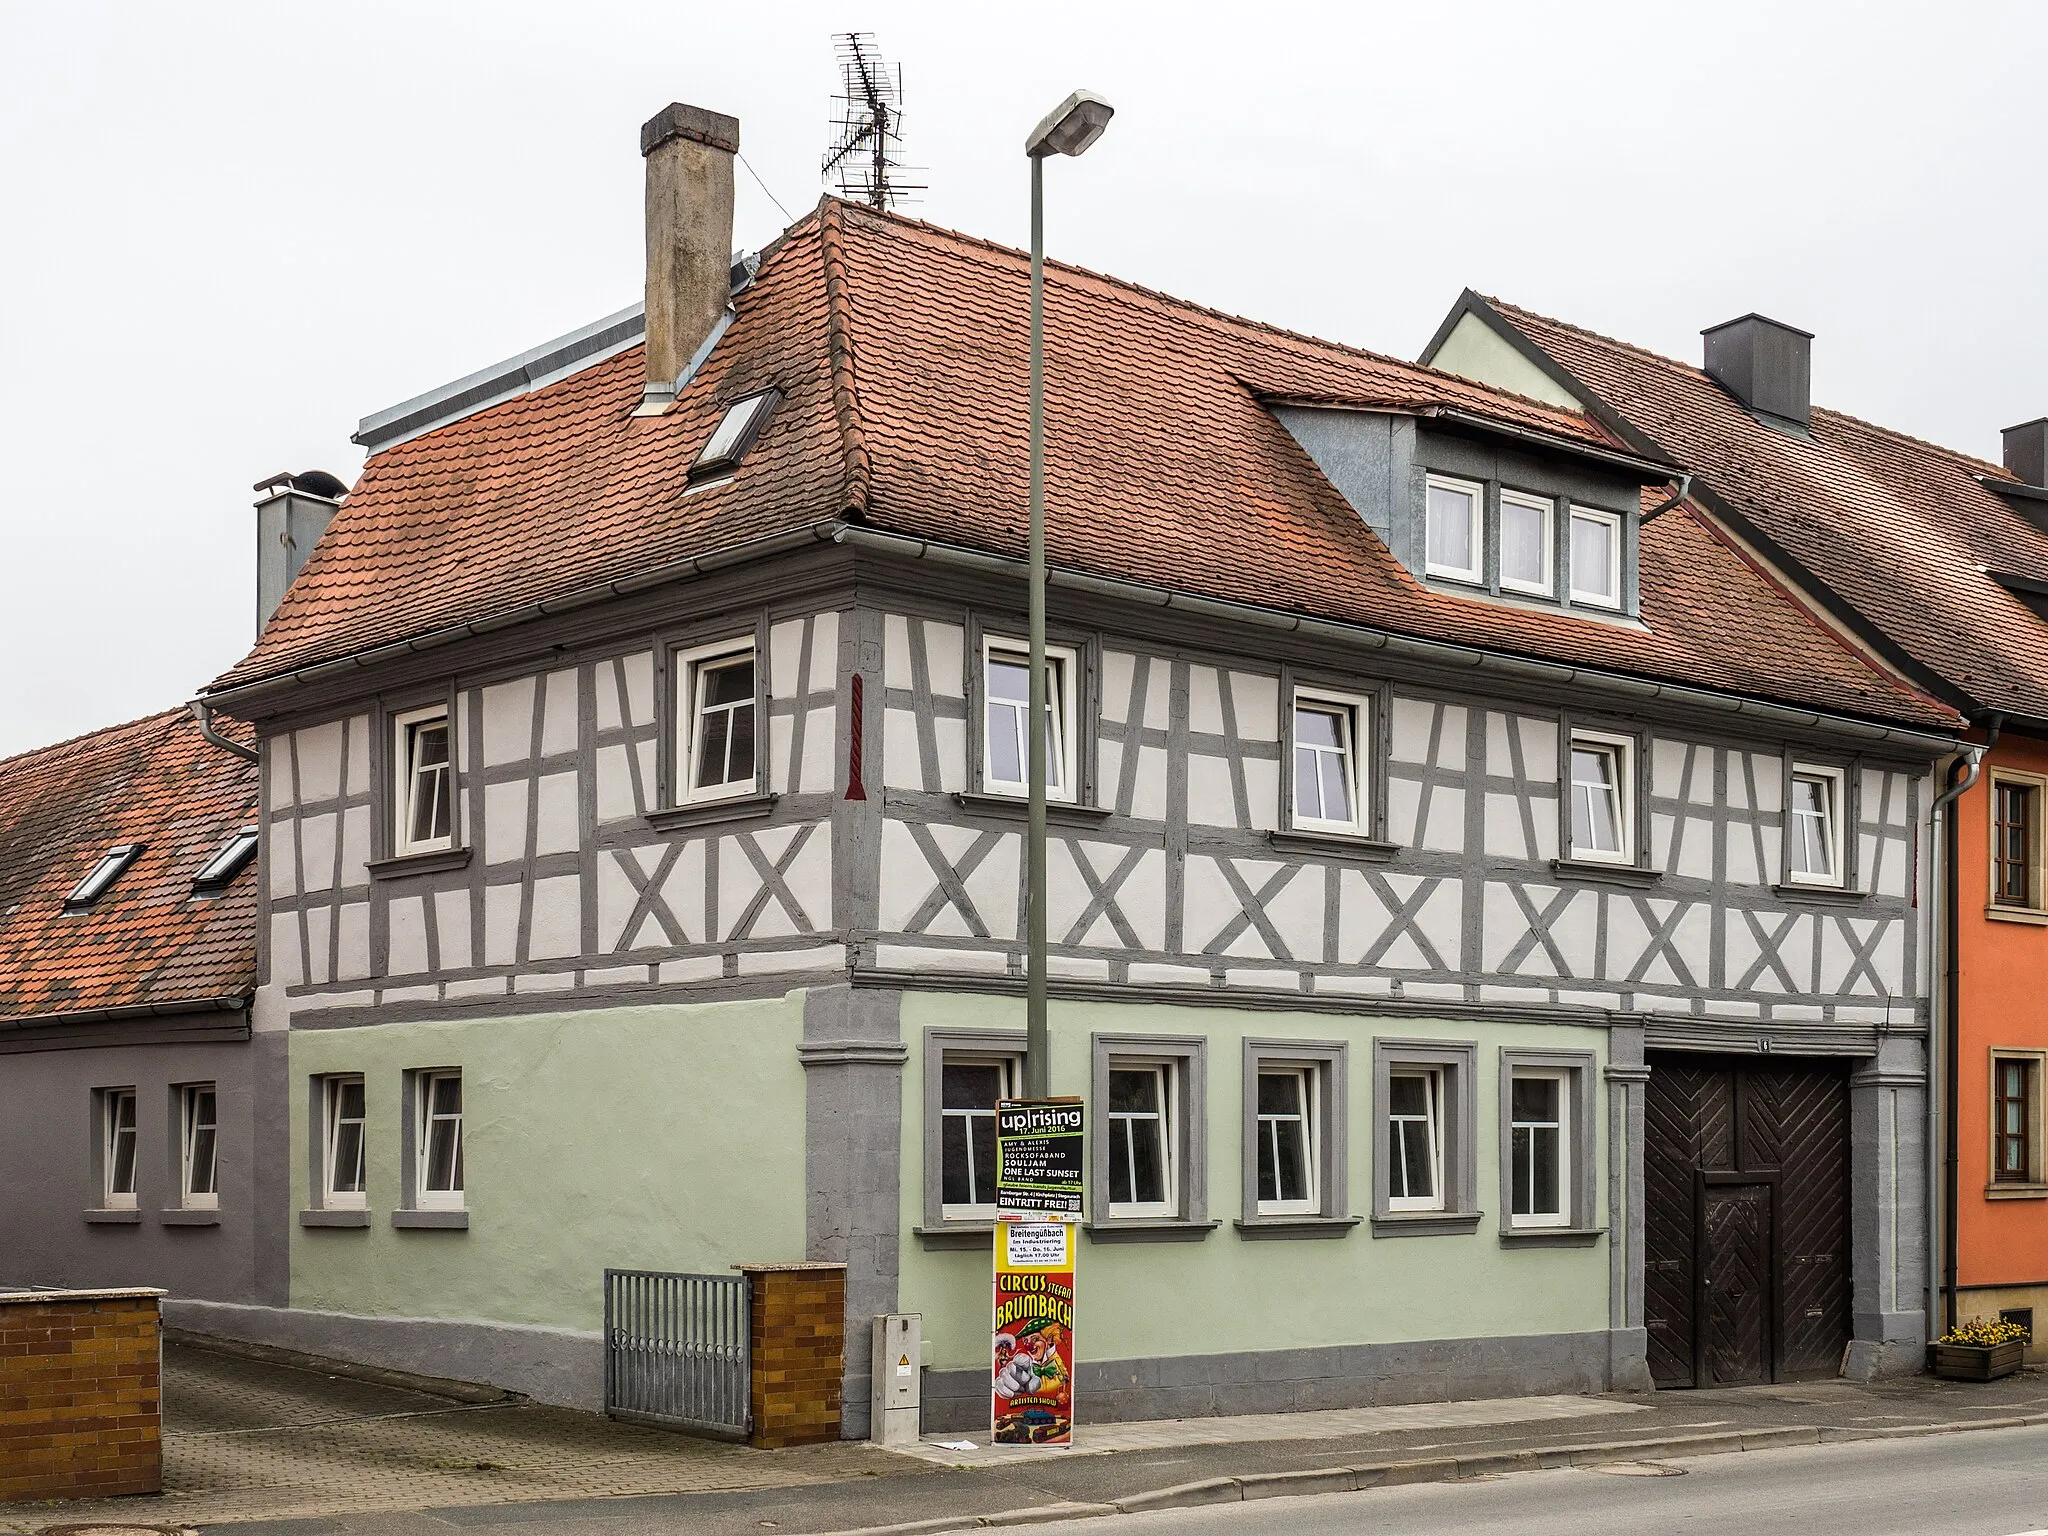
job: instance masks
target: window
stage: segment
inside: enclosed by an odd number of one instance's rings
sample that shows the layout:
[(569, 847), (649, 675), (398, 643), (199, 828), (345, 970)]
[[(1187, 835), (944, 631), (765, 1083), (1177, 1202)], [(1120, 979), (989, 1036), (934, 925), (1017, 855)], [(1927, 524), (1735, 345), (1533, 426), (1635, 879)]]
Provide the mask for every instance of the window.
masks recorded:
[(1570, 533), (1570, 585), (1572, 601), (1611, 608), (1620, 608), (1622, 600), (1621, 568), (1623, 525), (1620, 514), (1575, 505), (1571, 510)]
[(1426, 526), (1426, 574), (1475, 584), (1482, 580), (1484, 491), (1481, 485), (1432, 475), (1427, 480)]
[(102, 1208), (107, 1209), (136, 1209), (137, 1097), (134, 1088), (104, 1090), (101, 1097)]
[(1316, 1143), (1319, 1118), (1319, 1074), (1314, 1067), (1266, 1064), (1256, 1072), (1256, 1210), (1260, 1215), (1314, 1214), (1320, 1205)]
[(2035, 860), (2037, 785), (1994, 775), (1993, 784), (1993, 901), (1997, 905), (2032, 909), (2040, 904), (2034, 868)]
[(1844, 770), (1798, 766), (1791, 773), (1788, 797), (1786, 871), (1788, 884), (1839, 886), (1845, 882), (1843, 850), (1846, 778)]
[[(984, 642), (984, 704), (983, 789), (989, 793), (1028, 795), (1029, 650), (1015, 642), (990, 639)], [(1078, 656), (1070, 647), (1046, 647), (1046, 745), (1047, 799), (1066, 801), (1076, 800), (1077, 760), (1075, 733)]]
[(1505, 590), (1551, 596), (1554, 590), (1552, 566), (1554, 502), (1512, 491), (1501, 492), (1499, 522), (1500, 531), (1499, 566), (1500, 586)]
[(181, 1202), (184, 1207), (194, 1209), (217, 1209), (218, 1203), (217, 1095), (214, 1084), (189, 1084), (179, 1091), (181, 1110)]
[(1109, 1076), (1110, 1204), (1113, 1217), (1154, 1217), (1175, 1215), (1172, 1145), (1173, 1064), (1169, 1063), (1113, 1064)]
[(1474, 1114), (1477, 1046), (1464, 1042), (1381, 1038), (1374, 1041), (1373, 1236), (1404, 1237), (1432, 1233), (1472, 1233), (1480, 1220), (1476, 1181), (1476, 1119)]
[(1570, 1223), (1570, 1170), (1566, 1152), (1568, 1111), (1565, 1074), (1557, 1070), (1513, 1069), (1510, 1084), (1510, 1225), (1518, 1227), (1561, 1227)]
[(2002, 1058), (1995, 1061), (1995, 1146), (1994, 1181), (2002, 1183), (2031, 1182), (2033, 1173), (2032, 1138), (2033, 1062), (2024, 1059)]
[(323, 1147), (322, 1206), (337, 1209), (360, 1209), (366, 1207), (366, 1103), (364, 1078), (358, 1076), (327, 1077), (322, 1083)]
[(1367, 775), (1361, 771), (1361, 745), (1371, 741), (1369, 700), (1361, 698), (1301, 691), (1294, 696), (1292, 741), (1294, 762), (1292, 825), (1301, 829), (1358, 833), (1368, 826)]
[(757, 787), (758, 707), (756, 649), (752, 640), (722, 644), (680, 654), (674, 660), (683, 695), (677, 718), (684, 723), (678, 802), (724, 798), (753, 793)]
[(1016, 1096), (1020, 1064), (1015, 1057), (950, 1053), (943, 1057), (941, 1072), (941, 1201), (944, 1220), (989, 1221), (996, 1215), (996, 1109), (999, 1101)]
[(1443, 1075), (1439, 1070), (1394, 1070), (1388, 1077), (1387, 1108), (1388, 1209), (1396, 1211), (1444, 1211), (1442, 1119)]
[(692, 465), (687, 478), (694, 483), (731, 474), (756, 441), (780, 395), (771, 390), (736, 401), (728, 407), (711, 437)]
[(121, 845), (110, 849), (68, 895), (65, 901), (66, 910), (75, 911), (87, 909), (102, 896), (143, 851), (143, 845)]
[(1626, 864), (1634, 860), (1633, 743), (1626, 737), (1574, 731), (1569, 738), (1569, 856), (1574, 859)]
[(464, 1201), (464, 1170), (462, 1080), (460, 1071), (435, 1071), (416, 1074), (415, 1126), (416, 1130), (414, 1206), (420, 1209), (462, 1209)]
[(193, 888), (197, 894), (213, 894), (225, 888), (255, 855), (259, 844), (259, 834), (256, 828), (244, 828), (234, 834), (194, 877)]
[(453, 845), (453, 791), (449, 717), (446, 706), (435, 706), (396, 716), (394, 723), (394, 752), (398, 775), (395, 802), (395, 855), (450, 849)]

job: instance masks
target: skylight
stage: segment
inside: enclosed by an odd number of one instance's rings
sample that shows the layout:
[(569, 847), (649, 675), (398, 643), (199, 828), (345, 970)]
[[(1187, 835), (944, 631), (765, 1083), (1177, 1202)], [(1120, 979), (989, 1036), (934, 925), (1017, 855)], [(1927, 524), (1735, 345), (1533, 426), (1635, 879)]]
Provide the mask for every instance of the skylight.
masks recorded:
[(68, 910), (81, 910), (90, 906), (106, 892), (142, 851), (144, 845), (119, 845), (109, 850), (98, 862), (93, 869), (67, 896), (65, 905)]
[(213, 894), (228, 885), (257, 852), (259, 837), (256, 828), (244, 828), (236, 833), (194, 877), (193, 888), (197, 894)]
[(778, 391), (770, 390), (740, 400), (729, 406), (715, 431), (691, 467), (691, 480), (702, 480), (729, 473), (736, 467), (758, 436), (779, 396)]

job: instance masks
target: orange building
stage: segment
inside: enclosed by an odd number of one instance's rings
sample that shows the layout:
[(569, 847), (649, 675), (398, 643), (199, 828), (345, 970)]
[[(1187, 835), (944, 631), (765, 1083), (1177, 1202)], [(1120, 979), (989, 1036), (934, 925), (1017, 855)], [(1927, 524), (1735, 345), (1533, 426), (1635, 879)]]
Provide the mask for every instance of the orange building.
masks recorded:
[[(1998, 465), (1812, 405), (1811, 334), (1755, 314), (1706, 328), (1701, 366), (1683, 363), (1467, 292), (1448, 314), (1421, 361), (1557, 405), (1581, 406), (1637, 452), (1660, 454), (1692, 471), (1689, 494), (1757, 567), (1822, 610), (1849, 647), (1957, 709), (1972, 727), (1916, 806), (1915, 889), (1922, 906), (1927, 998), (1913, 1048), (1877, 1058), (1859, 1080), (1895, 1083), (1918, 1121), (1860, 1127), (1857, 1134), (1887, 1137), (1901, 1168), (1894, 1191), (1857, 1190), (1851, 1220), (1911, 1222), (1926, 1247), (1920, 1296), (1856, 1296), (1858, 1316), (1886, 1314), (1886, 1337), (1906, 1343), (1909, 1309), (1936, 1332), (1961, 1319), (2007, 1313), (2029, 1326), (2048, 1302), (2048, 884), (2043, 825), (2048, 819), (2048, 417), (2006, 429)], [(1905, 1176), (1908, 1151), (1925, 1159), (1925, 1182)], [(1933, 1211), (1910, 1209), (1918, 1187), (1934, 1190)], [(2031, 1357), (2048, 1360), (2048, 1339), (2036, 1337)]]

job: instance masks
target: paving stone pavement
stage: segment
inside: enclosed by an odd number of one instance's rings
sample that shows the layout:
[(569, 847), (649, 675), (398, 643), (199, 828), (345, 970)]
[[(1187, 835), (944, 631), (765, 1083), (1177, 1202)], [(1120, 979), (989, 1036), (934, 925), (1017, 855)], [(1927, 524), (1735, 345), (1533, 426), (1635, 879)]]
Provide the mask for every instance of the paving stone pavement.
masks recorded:
[(51, 1525), (86, 1521), (185, 1526), (455, 1506), (643, 1494), (767, 1489), (930, 1470), (924, 1463), (852, 1443), (765, 1452), (607, 1420), (599, 1415), (521, 1402), (460, 1403), (432, 1394), (217, 1352), (187, 1343), (165, 1343), (165, 1491), (161, 1496), (0, 1506), (0, 1532), (33, 1532)]

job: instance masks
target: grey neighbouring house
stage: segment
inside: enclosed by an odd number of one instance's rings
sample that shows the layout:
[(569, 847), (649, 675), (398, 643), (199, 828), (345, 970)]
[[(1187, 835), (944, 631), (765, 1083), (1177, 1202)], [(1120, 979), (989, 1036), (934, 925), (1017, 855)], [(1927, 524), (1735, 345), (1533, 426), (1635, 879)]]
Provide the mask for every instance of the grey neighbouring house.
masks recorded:
[[(1576, 411), (1054, 266), (1047, 273), (1053, 764), (1053, 1089), (1088, 1096), (1095, 1174), (1080, 1264), (1078, 1413), (1108, 1419), (1646, 1385), (1643, 1116), (1649, 1064), (1767, 1053), (1743, 1134), (1778, 1138), (1770, 1175), (1704, 1190), (1708, 1220), (1801, 1244), (1770, 1299), (1721, 1297), (1783, 1377), (1917, 1368), (1924, 971), (1912, 885), (1915, 832), (1959, 718), (1840, 636), (1726, 538), (1671, 465)], [(205, 690), (212, 707), (253, 724), (263, 751), (262, 1005), (286, 1027), (281, 1111), (258, 1119), (290, 1194), (258, 1222), (289, 1299), (173, 1305), (191, 1326), (594, 1404), (600, 1393), (603, 1266), (718, 1273), (734, 1263), (828, 1259), (848, 1265), (847, 1433), (865, 1432), (870, 1317), (923, 1313), (927, 1429), (987, 1422), (991, 1106), (1019, 1085), (1027, 263), (1012, 250), (828, 199), (756, 256), (729, 257), (734, 120), (677, 106), (648, 124), (648, 302), (363, 422), (369, 461), (250, 654)]]

